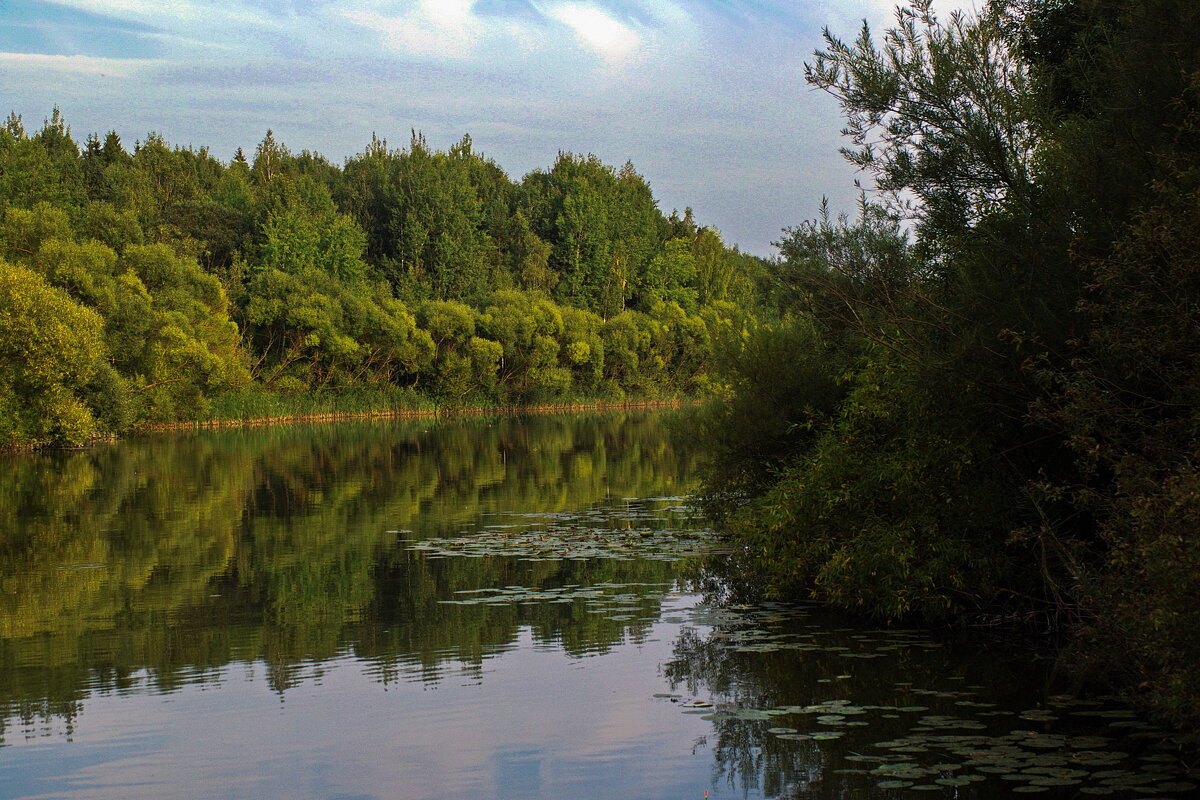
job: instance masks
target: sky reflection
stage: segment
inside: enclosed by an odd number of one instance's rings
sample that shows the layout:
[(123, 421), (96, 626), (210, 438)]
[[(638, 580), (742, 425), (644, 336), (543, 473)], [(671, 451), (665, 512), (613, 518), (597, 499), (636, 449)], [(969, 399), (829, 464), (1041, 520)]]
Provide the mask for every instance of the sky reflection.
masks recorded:
[(513, 646), (486, 659), (480, 669), (447, 670), (439, 682), (422, 681), (419, 664), (383, 684), (376, 665), (348, 656), (308, 667), (295, 685), (280, 695), (264, 681), (265, 663), (237, 664), (169, 693), (148, 691), (96, 694), (87, 698), (69, 739), (12, 736), (0, 770), (7, 797), (137, 798), (240, 797), (434, 798), (703, 797), (710, 754), (691, 750), (709, 724), (650, 698), (667, 687), (658, 667), (670, 657), (678, 623), (659, 623), (642, 642), (621, 644), (600, 657), (573, 657), (556, 648), (537, 647), (532, 631), (523, 628)]

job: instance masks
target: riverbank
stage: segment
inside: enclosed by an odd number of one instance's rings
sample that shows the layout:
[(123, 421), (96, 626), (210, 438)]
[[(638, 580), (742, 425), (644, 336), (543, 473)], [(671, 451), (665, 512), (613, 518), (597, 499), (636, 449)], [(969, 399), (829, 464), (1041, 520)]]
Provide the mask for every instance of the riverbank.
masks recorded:
[(670, 409), (701, 403), (704, 399), (675, 397), (667, 399), (574, 401), (565, 403), (544, 403), (525, 405), (471, 406), (462, 407), (433, 405), (414, 408), (390, 408), (359, 411), (337, 411), (285, 414), (239, 418), (216, 418), (194, 421), (147, 423), (136, 427), (133, 432), (148, 433), (301, 424), (373, 419), (405, 419), (492, 415), (509, 416), (645, 409)]
[[(405, 396), (403, 403), (373, 398), (376, 403), (364, 402), (363, 395), (332, 395), (292, 398), (264, 394), (250, 403), (226, 404), (213, 409), (212, 415), (204, 419), (168, 421), (146, 421), (135, 424), (121, 434), (108, 434), (91, 437), (83, 446), (104, 442), (118, 441), (128, 435), (328, 423), (359, 420), (439, 418), (471, 416), (501, 416), (538, 415), (637, 410), (669, 409), (705, 403), (708, 398), (679, 396), (635, 399), (575, 399), (552, 403), (482, 405), (440, 405), (419, 396)], [(28, 453), (55, 447), (52, 441), (0, 445), (0, 454)]]

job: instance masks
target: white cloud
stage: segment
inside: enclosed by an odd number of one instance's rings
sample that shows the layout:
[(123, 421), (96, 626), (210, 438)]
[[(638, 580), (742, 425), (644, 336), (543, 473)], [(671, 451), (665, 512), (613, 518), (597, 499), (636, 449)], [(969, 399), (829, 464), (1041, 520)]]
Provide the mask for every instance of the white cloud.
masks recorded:
[(0, 62), (6, 69), (19, 70), (64, 72), (104, 77), (126, 77), (137, 71), (156, 64), (160, 62), (144, 59), (116, 59), (76, 55), (54, 55), (0, 52)]
[(579, 41), (611, 65), (620, 65), (629, 61), (637, 54), (642, 44), (642, 37), (634, 30), (593, 5), (569, 2), (549, 4), (542, 11), (549, 17), (571, 28)]
[(221, 43), (214, 40), (196, 37), (190, 37), (185, 34), (150, 32), (139, 34), (142, 38), (163, 43), (164, 45), (188, 48), (197, 51), (214, 51), (235, 52), (240, 49), (236, 43)]
[(405, 54), (429, 58), (464, 58), (470, 56), (484, 33), (482, 21), (472, 12), (473, 0), (420, 0), (410, 13), (402, 15), (390, 16), (367, 10), (348, 9), (342, 13), (347, 20), (380, 33), (388, 47)]
[[(389, 50), (411, 57), (436, 60), (464, 60), (484, 55), (493, 66), (514, 57), (523, 58), (532, 54), (558, 58), (560, 64), (571, 64), (570, 51), (578, 47), (599, 57), (607, 67), (621, 67), (652, 51), (655, 43), (654, 37), (620, 20), (597, 5), (581, 2), (561, 2), (533, 3), (542, 17), (540, 21), (475, 14), (473, 0), (419, 0), (402, 13), (343, 5), (338, 12), (341, 18), (380, 35)], [(685, 28), (691, 19), (676, 3), (646, 4), (646, 14), (664, 26)], [(570, 29), (571, 38), (553, 37), (555, 23)]]
[(196, 16), (194, 4), (184, 2), (160, 3), (155, 0), (50, 0), (53, 4), (106, 15), (130, 16), (128, 15), (145, 16), (157, 15), (161, 16), (192, 17)]
[(107, 16), (136, 20), (148, 24), (169, 25), (173, 23), (188, 23), (205, 22), (210, 24), (216, 20), (258, 25), (267, 24), (268, 20), (260, 14), (249, 10), (238, 8), (236, 3), (202, 3), (174, 0), (167, 2), (160, 0), (48, 0), (54, 4)]
[(667, 0), (639, 0), (638, 5), (642, 12), (667, 27), (676, 29), (689, 28), (693, 25), (692, 17), (685, 8), (678, 3)]

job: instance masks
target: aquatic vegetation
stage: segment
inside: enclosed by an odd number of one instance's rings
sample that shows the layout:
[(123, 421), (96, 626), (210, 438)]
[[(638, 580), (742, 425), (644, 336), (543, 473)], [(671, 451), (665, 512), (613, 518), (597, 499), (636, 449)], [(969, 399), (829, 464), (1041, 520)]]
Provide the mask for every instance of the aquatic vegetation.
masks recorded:
[(409, 549), (435, 557), (515, 557), (534, 560), (580, 559), (603, 558), (625, 560), (652, 560), (673, 561), (721, 550), (720, 538), (710, 530), (679, 527), (687, 518), (688, 510), (681, 496), (627, 501), (617, 505), (596, 507), (579, 512), (498, 513), (505, 521), (486, 524), (456, 537), (432, 537), (409, 541)]
[[(786, 764), (789, 750), (852, 785), (887, 790), (934, 792), (973, 787), (971, 797), (1070, 791), (1067, 795), (1188, 797), (1200, 787), (1200, 774), (1183, 755), (1172, 733), (1149, 723), (1120, 698), (1050, 695), (1032, 707), (1023, 707), (957, 675), (934, 672), (928, 676), (942, 685), (928, 687), (893, 678), (925, 657), (942, 657), (945, 645), (920, 632), (862, 628), (838, 630), (816, 616), (816, 607), (772, 605), (725, 608), (697, 607), (688, 613), (697, 638), (681, 640), (681, 659), (668, 671), (674, 678), (713, 684), (711, 720), (721, 740), (777, 742), (772, 758)], [(771, 674), (772, 664), (791, 664), (797, 682), (779, 687), (780, 696), (810, 691), (835, 695), (807, 703), (770, 703), (746, 690), (751, 676)], [(815, 679), (836, 672), (847, 656), (872, 655), (884, 661), (863, 662), (868, 677), (856, 682), (853, 673)], [(679, 694), (657, 696), (688, 709), (699, 700)], [(689, 671), (689, 652), (697, 652), (698, 674)], [(738, 678), (726, 673), (736, 661)]]

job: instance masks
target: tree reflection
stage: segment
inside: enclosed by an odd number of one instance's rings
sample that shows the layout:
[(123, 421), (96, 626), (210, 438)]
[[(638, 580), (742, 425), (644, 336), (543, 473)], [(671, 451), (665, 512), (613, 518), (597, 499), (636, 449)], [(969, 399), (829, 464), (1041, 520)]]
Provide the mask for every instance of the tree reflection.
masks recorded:
[[(729, 600), (746, 594), (729, 575), (740, 573), (739, 565), (718, 557), (704, 565), (699, 582), (714, 609), (702, 626), (686, 626), (674, 643), (673, 658), (662, 669), (679, 701), (686, 696), (712, 702), (712, 733), (705, 742), (713, 752), (713, 783), (743, 794), (775, 798), (827, 798), (876, 796), (881, 777), (868, 773), (887, 752), (875, 744), (932, 728), (918, 726), (923, 712), (966, 717), (982, 712), (968, 723), (982, 728), (987, 721), (1015, 716), (1015, 711), (990, 711), (994, 708), (1024, 709), (1051, 692), (1038, 683), (1039, 668), (1030, 666), (1029, 647), (995, 640), (937, 638), (931, 633), (895, 628), (874, 628), (860, 620), (813, 606), (746, 605)], [(974, 796), (974, 789), (959, 788), (960, 796)], [(948, 739), (964, 731), (955, 728)]]
[[(522, 628), (576, 656), (599, 651), (638, 634), (647, 624), (592, 613), (583, 601), (467, 606), (440, 602), (465, 590), (507, 586), (552, 587), (597, 583), (671, 583), (676, 567), (660, 561), (527, 561), (509, 557), (435, 558), (407, 548), (409, 540), (461, 534), (497, 512), (579, 510), (629, 497), (676, 495), (689, 489), (695, 458), (685, 444), (667, 442), (659, 414), (627, 414), (373, 423), (206, 433), (130, 441), (83, 450), (6, 457), (0, 477), (0, 723), (36, 730), (43, 720), (57, 719), (69, 727), (88, 691), (163, 690), (217, 678), (232, 662), (265, 662), (271, 686), (282, 693), (302, 679), (312, 664), (348, 654), (370, 662), (376, 679), (438, 679), (450, 663), (473, 665), (513, 644)], [(643, 602), (657, 608), (653, 591)]]

